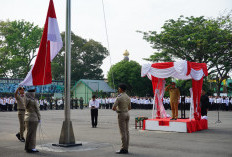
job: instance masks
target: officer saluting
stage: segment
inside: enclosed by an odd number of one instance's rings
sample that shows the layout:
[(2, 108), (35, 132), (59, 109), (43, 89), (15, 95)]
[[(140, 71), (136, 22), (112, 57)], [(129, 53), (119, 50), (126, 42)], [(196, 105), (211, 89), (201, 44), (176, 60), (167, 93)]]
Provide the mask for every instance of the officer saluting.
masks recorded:
[(25, 125), (24, 120), (25, 112), (24, 97), (24, 89), (21, 87), (17, 88), (17, 89), (14, 96), (15, 96), (15, 98), (17, 102), (18, 117), (20, 126), (20, 132), (16, 134), (16, 136), (21, 142), (25, 142), (24, 136), (23, 136), (25, 129)]
[(38, 104), (36, 100), (35, 99), (35, 90), (28, 90), (27, 94), (26, 92), (25, 103), (26, 112), (25, 115), (25, 120), (27, 133), (26, 136), (25, 148), (26, 152), (31, 153), (39, 152), (39, 151), (35, 149), (36, 143), (36, 134), (38, 123), (39, 121), (40, 123), (40, 114)]
[(118, 114), (118, 121), (121, 137), (121, 139), (122, 145), (120, 150), (115, 153), (119, 154), (128, 154), (129, 140), (129, 122), (130, 116), (128, 112), (131, 108), (131, 101), (129, 96), (125, 93), (126, 89), (126, 85), (124, 84), (120, 84), (118, 90), (120, 94), (117, 98), (113, 106), (112, 110), (116, 111)]

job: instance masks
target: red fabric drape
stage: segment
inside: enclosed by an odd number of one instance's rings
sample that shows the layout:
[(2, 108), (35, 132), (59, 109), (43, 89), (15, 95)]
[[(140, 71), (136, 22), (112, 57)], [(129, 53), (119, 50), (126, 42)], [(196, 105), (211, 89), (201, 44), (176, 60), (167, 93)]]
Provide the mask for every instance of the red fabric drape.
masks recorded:
[(156, 63), (152, 64), (152, 66), (153, 68), (162, 69), (170, 68), (174, 66), (174, 62), (166, 62), (164, 63)]
[[(190, 74), (192, 69), (197, 70), (203, 70), (204, 74), (202, 78), (200, 80), (196, 80), (192, 79), (193, 98), (194, 108), (194, 116), (195, 120), (200, 120), (201, 118), (201, 114), (200, 101), (201, 93), (203, 82), (203, 78), (204, 76), (208, 76), (207, 66), (205, 63), (201, 63), (191, 62), (187, 61), (187, 76)], [(157, 88), (159, 90), (163, 88), (163, 81), (161, 81), (165, 78), (159, 78), (152, 76), (152, 82), (154, 95)], [(174, 66), (174, 62), (166, 62), (164, 63), (156, 63), (152, 64), (152, 66), (153, 68), (162, 69), (170, 68)], [(158, 103), (156, 103), (157, 115), (157, 117), (160, 117), (160, 109)], [(158, 97), (155, 97), (156, 102), (158, 102)]]
[(191, 69), (197, 70), (201, 70), (202, 69), (204, 73), (205, 76), (208, 76), (207, 64), (205, 63), (201, 63), (191, 62), (187, 61), (187, 69), (188, 67), (187, 74), (185, 75), (189, 75), (191, 73)]
[(193, 79), (192, 80), (192, 85), (193, 95), (194, 111), (194, 117), (196, 120), (200, 120), (201, 119), (201, 115), (200, 100), (201, 94), (203, 82), (203, 77), (202, 79), (197, 81)]
[[(159, 78), (152, 76), (152, 80), (153, 90), (155, 98), (154, 97), (155, 101), (155, 104), (157, 112), (157, 117), (155, 118), (159, 119), (160, 117), (160, 108), (158, 104), (158, 96), (162, 95), (161, 94), (161, 91), (163, 87), (163, 80), (166, 80), (163, 78)], [(155, 97), (155, 92), (157, 88), (159, 91), (159, 95), (156, 95)], [(162, 100), (163, 102), (163, 97)]]

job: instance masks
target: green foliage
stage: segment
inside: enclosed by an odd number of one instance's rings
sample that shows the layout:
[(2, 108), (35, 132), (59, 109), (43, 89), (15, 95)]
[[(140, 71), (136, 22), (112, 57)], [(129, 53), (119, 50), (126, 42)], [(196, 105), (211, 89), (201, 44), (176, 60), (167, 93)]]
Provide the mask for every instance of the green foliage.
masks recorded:
[(23, 20), (19, 21), (0, 21), (0, 77), (17, 78), (23, 78), (26, 76), (30, 69), (32, 60), (36, 57), (36, 53), (38, 46), (39, 48), (40, 41), (42, 34), (42, 29), (37, 26), (36, 26), (32, 23)]
[(186, 60), (193, 62), (206, 63), (208, 67), (209, 74), (215, 74), (217, 82), (218, 88), (220, 87), (221, 81), (227, 78), (232, 66), (232, 16), (230, 12), (227, 16), (221, 16), (216, 19), (207, 19), (202, 16), (200, 17), (187, 17), (181, 16), (176, 20), (171, 19), (165, 22), (160, 33), (153, 31), (147, 32), (143, 32), (145, 40), (150, 43), (157, 52), (148, 59), (145, 59), (155, 62), (162, 62), (173, 61), (177, 59), (181, 59)]
[[(141, 67), (137, 62), (133, 61), (126, 61), (122, 60), (124, 61), (119, 62), (111, 67), (110, 71), (108, 73), (108, 80), (111, 87), (114, 88), (113, 83), (113, 77), (116, 89), (120, 83), (124, 83), (127, 84), (128, 88), (128, 94), (132, 96), (136, 96), (134, 95), (140, 96), (144, 96), (148, 95), (152, 96), (153, 91), (152, 90), (152, 84), (150, 80), (147, 77), (143, 78), (141, 76)], [(112, 74), (113, 72), (113, 76)]]
[[(72, 82), (79, 81), (77, 80), (84, 79), (103, 79), (102, 69), (100, 67), (102, 64), (105, 57), (109, 55), (109, 54), (106, 48), (102, 46), (99, 42), (92, 40), (87, 40), (80, 37), (72, 33), (71, 36), (71, 67), (71, 78)], [(53, 79), (58, 80), (63, 79), (64, 77), (64, 58), (65, 56), (64, 47), (63, 47), (60, 53), (56, 56), (51, 65), (52, 65), (52, 73)], [(62, 36), (62, 40), (65, 41), (65, 34), (63, 33), (60, 35)]]

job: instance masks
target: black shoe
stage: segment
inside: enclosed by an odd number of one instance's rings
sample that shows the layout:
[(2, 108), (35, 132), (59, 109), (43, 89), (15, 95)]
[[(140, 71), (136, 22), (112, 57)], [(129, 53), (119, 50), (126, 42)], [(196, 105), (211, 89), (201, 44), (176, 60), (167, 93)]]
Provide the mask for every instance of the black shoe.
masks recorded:
[(36, 153), (40, 151), (37, 150), (26, 150), (27, 153)]
[(17, 132), (16, 136), (18, 139), (19, 141), (20, 139), (20, 134), (18, 133)]
[(120, 149), (122, 150), (116, 151), (116, 154), (128, 154), (128, 150)]
[(25, 139), (23, 138), (20, 139), (21, 142), (25, 142)]
[(169, 119), (172, 120), (177, 120), (175, 118), (171, 118), (173, 119)]

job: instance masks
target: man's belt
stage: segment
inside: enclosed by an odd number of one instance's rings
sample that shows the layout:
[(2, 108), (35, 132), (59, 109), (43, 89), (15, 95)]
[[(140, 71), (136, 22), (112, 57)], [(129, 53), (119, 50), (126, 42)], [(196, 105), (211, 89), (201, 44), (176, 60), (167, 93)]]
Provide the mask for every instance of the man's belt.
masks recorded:
[(115, 111), (118, 113), (125, 113), (129, 111), (127, 111)]
[(18, 109), (18, 111), (25, 111), (25, 109)]

